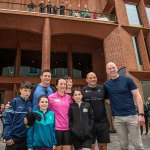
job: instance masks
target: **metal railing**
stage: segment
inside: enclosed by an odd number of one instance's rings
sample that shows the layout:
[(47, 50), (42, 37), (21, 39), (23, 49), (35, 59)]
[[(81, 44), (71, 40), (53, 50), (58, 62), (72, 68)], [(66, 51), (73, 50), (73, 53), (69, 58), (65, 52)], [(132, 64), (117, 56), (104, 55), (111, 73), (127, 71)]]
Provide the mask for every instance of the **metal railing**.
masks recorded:
[(41, 9), (39, 5), (35, 5), (35, 7), (30, 9), (29, 4), (18, 3), (12, 2), (6, 2), (0, 1), (0, 9), (7, 10), (9, 10), (22, 11), (20, 12), (25, 11), (33, 13), (42, 13), (52, 15), (56, 15), (72, 17), (83, 18), (96, 20), (107, 21), (111, 21), (115, 22), (117, 21), (116, 16), (117, 15), (111, 14), (99, 13), (95, 12), (91, 12), (87, 10), (79, 10), (67, 9), (63, 9), (62, 11), (62, 9), (58, 7), (57, 10), (57, 12), (53, 12), (53, 7), (51, 7), (51, 13), (48, 9), (47, 5), (44, 5), (43, 9)]

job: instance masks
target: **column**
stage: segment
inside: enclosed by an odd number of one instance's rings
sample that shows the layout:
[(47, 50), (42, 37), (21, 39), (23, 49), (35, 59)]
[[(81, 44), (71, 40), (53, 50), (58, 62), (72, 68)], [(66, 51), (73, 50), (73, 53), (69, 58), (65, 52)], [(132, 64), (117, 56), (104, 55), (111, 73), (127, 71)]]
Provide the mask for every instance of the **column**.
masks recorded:
[(14, 72), (15, 76), (19, 76), (20, 75), (20, 71), (21, 59), (21, 47), (19, 42), (18, 44), (16, 54), (15, 68), (15, 74)]
[(43, 31), (42, 44), (42, 67), (41, 65), (42, 70), (49, 69), (50, 69), (50, 58), (51, 44), (51, 38), (50, 23), (49, 18), (47, 18), (46, 17)]
[(142, 22), (142, 23), (144, 26), (145, 27), (149, 27), (149, 23), (146, 11), (145, 7), (144, 0), (140, 0), (139, 7), (138, 6), (140, 14), (140, 18)]
[(148, 56), (145, 43), (144, 38), (143, 32), (144, 31), (140, 30), (137, 37), (138, 43), (139, 48), (142, 61), (142, 64), (144, 68), (144, 71), (150, 71), (150, 68)]
[(117, 18), (119, 24), (128, 24), (128, 20), (125, 6), (125, 2), (122, 0), (114, 0), (115, 4), (115, 6)]

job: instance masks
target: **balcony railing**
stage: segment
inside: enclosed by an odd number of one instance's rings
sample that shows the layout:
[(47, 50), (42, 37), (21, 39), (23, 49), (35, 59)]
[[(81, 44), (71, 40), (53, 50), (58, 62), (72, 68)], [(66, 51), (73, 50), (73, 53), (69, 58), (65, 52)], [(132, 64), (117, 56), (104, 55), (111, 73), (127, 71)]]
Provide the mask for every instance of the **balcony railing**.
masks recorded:
[(48, 8), (48, 5), (44, 5), (41, 10), (41, 7), (39, 5), (35, 5), (31, 6), (28, 4), (19, 3), (11, 2), (6, 2), (0, 1), (0, 10), (11, 10), (24, 12), (37, 13), (41, 13), (51, 15), (57, 15), (69, 17), (73, 17), (80, 18), (96, 20), (106, 21), (110, 21), (115, 22), (117, 21), (116, 16), (117, 15), (111, 14), (99, 13), (95, 12), (91, 12), (86, 9), (84, 10), (74, 10), (70, 8), (71, 9), (62, 9), (58, 7), (57, 7), (56, 11), (54, 11), (54, 7), (51, 7), (50, 11)]

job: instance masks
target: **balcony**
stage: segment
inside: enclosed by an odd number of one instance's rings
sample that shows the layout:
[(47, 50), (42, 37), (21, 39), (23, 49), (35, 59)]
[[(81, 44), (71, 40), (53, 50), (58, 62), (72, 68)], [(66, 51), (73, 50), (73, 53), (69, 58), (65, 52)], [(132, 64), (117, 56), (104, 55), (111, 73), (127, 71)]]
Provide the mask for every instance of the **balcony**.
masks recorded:
[[(35, 8), (30, 8), (28, 4), (17, 3), (13, 2), (6, 2), (0, 1), (0, 10), (7, 11), (18, 12), (29, 13), (37, 15), (40, 14), (49, 16), (60, 17), (65, 17), (75, 20), (73, 19), (78, 19), (94, 21), (114, 22), (117, 22), (116, 16), (113, 14), (103, 13), (93, 12), (87, 11), (89, 10), (85, 8), (85, 10), (74, 10), (70, 8), (71, 9), (65, 9), (62, 11), (60, 10), (63, 10), (58, 7), (56, 12), (49, 12), (48, 8), (47, 10), (47, 5), (41, 10), (39, 6), (40, 5), (33, 7)], [(53, 9), (53, 8), (54, 7), (50, 8)]]

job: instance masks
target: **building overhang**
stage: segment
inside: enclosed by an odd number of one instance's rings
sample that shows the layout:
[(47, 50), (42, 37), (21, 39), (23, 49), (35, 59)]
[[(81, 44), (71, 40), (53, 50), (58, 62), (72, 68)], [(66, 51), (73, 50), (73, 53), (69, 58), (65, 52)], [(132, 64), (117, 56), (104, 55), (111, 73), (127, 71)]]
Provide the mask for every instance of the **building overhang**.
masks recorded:
[(131, 74), (140, 81), (150, 81), (150, 71), (136, 71), (130, 70), (129, 73)]
[(149, 32), (149, 28), (146, 28), (142, 26), (133, 26), (125, 25), (121, 25), (123, 29), (127, 31), (129, 34), (133, 36), (138, 34), (139, 31), (142, 30), (145, 37), (146, 36), (147, 36)]
[(91, 19), (73, 17), (65, 16), (53, 15), (36, 13), (26, 12), (7, 10), (0, 10), (0, 29), (13, 29), (21, 31), (33, 32), (43, 34), (43, 27), (45, 23), (45, 19), (49, 17), (50, 26), (51, 30), (50, 30), (52, 35), (67, 34), (72, 34), (85, 35), (101, 39), (104, 39), (119, 25), (115, 23), (117, 22), (110, 21), (106, 21)]

